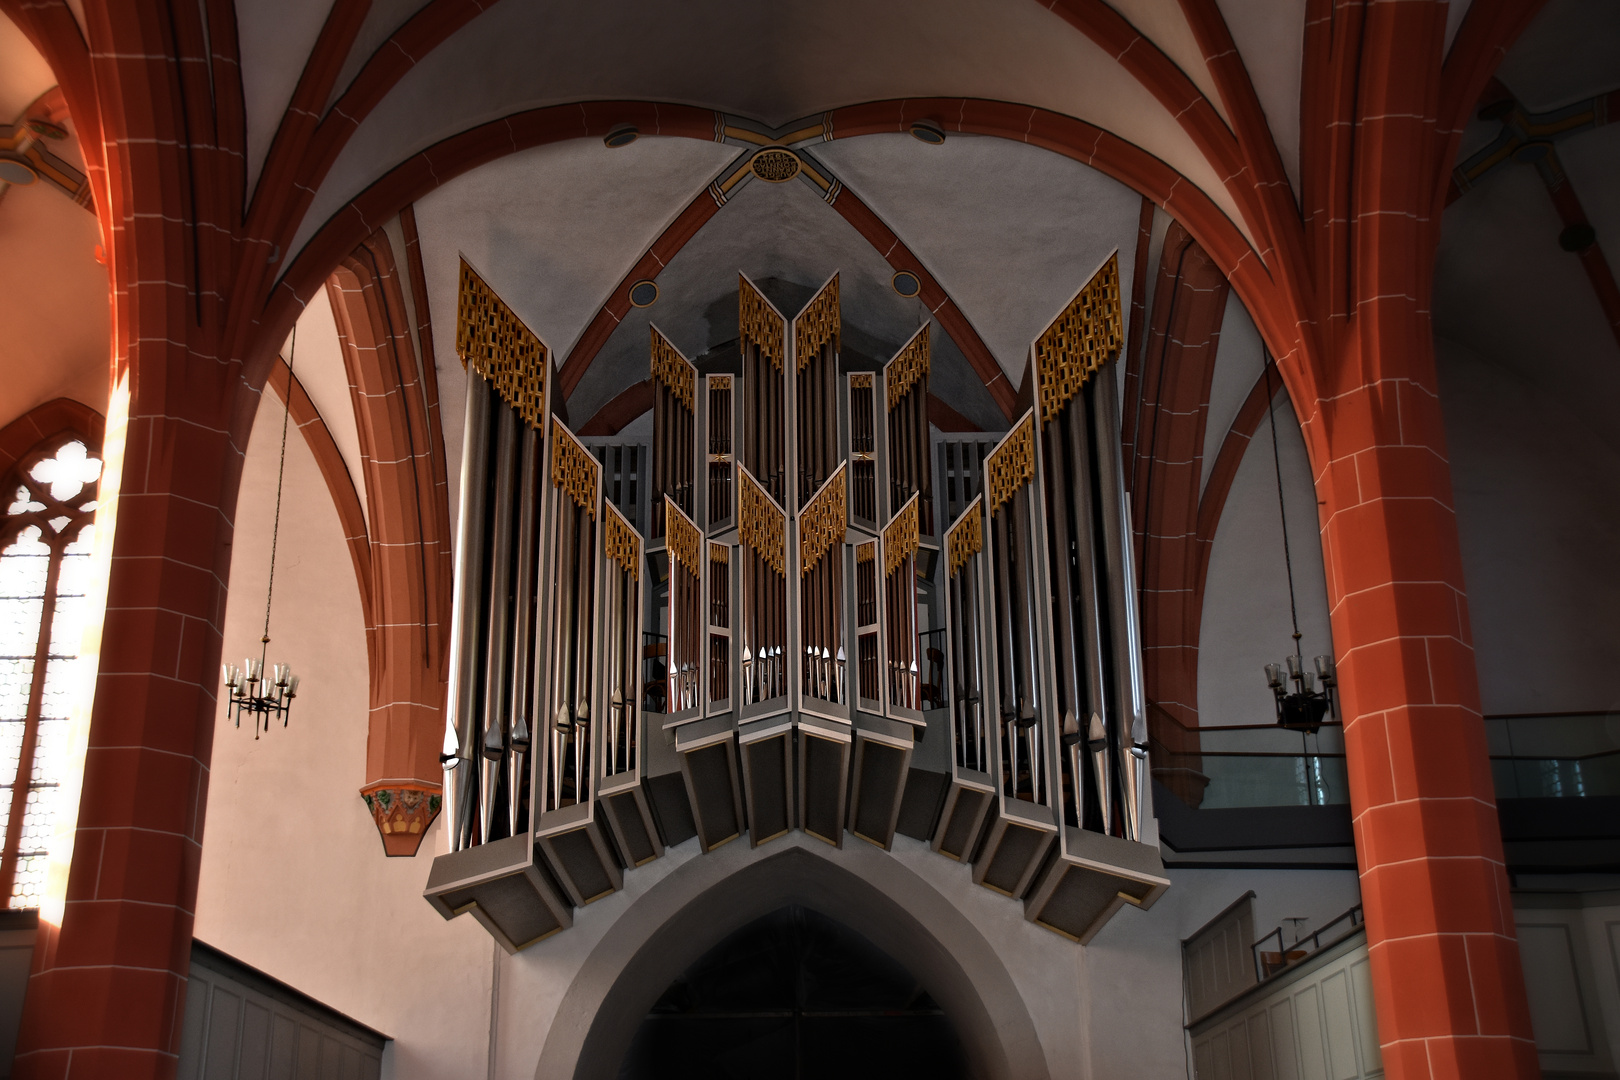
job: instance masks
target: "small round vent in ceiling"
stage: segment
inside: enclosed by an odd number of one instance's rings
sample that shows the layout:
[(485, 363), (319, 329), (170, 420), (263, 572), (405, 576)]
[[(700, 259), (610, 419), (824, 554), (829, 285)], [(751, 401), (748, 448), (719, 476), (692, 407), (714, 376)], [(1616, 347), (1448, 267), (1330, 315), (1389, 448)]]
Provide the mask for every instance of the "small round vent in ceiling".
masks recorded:
[(629, 300), (634, 307), (647, 307), (651, 305), (658, 299), (659, 291), (657, 284), (648, 278), (633, 283), (629, 290)]
[(910, 134), (915, 138), (930, 145), (941, 145), (946, 139), (945, 132), (933, 121), (922, 120), (914, 122), (909, 129)]
[(639, 129), (632, 125), (621, 125), (611, 130), (603, 139), (604, 145), (609, 148), (618, 148), (629, 145), (639, 137)]
[(914, 273), (907, 271), (901, 271), (892, 276), (892, 286), (895, 292), (904, 297), (912, 298), (918, 296), (920, 292), (920, 280)]
[(777, 147), (768, 147), (756, 153), (750, 161), (750, 167), (756, 177), (771, 183), (781, 183), (791, 180), (798, 175), (801, 167), (800, 159), (792, 151)]
[(2, 158), (0, 162), (0, 182), (21, 186), (29, 185), (37, 181), (37, 174), (33, 168), (23, 161), (12, 158)]

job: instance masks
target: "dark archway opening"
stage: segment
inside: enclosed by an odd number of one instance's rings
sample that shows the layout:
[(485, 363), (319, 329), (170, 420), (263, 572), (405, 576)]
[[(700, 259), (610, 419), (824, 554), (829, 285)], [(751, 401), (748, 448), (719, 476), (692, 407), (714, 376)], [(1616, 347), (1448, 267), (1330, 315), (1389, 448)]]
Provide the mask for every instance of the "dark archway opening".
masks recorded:
[(826, 1076), (846, 1080), (918, 1076), (947, 1080), (966, 1076), (965, 1058), (952, 1023), (914, 976), (871, 941), (828, 916), (794, 904), (763, 916), (728, 937), (693, 964), (667, 988), (639, 1026), (619, 1070), (620, 1080), (812, 1080)]

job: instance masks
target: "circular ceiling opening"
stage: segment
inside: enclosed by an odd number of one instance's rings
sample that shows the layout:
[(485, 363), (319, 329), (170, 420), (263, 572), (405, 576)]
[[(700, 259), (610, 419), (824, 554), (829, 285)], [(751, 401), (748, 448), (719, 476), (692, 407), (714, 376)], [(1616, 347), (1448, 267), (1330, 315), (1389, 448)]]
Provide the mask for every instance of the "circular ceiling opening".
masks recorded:
[(632, 284), (629, 289), (629, 300), (633, 306), (642, 308), (650, 306), (658, 299), (659, 291), (657, 284), (649, 279), (643, 279)]
[(622, 125), (611, 130), (603, 139), (604, 145), (609, 148), (618, 148), (629, 145), (639, 137), (639, 129), (632, 125)]
[(966, 1076), (965, 1059), (955, 1029), (940, 1007), (907, 969), (860, 934), (827, 915), (795, 905), (778, 909), (733, 933), (688, 968), (664, 992), (641, 1023), (619, 1068), (620, 1080), (660, 1080), (693, 1077), (834, 1077), (851, 1080), (920, 1076), (948, 1080)]
[(911, 298), (917, 297), (920, 292), (920, 280), (914, 273), (907, 271), (900, 271), (893, 276), (891, 283), (895, 292), (904, 297)]

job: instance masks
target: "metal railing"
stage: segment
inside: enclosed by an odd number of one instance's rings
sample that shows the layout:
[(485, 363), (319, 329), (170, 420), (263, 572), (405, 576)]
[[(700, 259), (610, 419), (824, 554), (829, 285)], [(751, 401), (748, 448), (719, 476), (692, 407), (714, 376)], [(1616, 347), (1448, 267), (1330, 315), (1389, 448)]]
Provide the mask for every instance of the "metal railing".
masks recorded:
[(1614, 712), (1487, 715), (1484, 719), (1497, 798), (1566, 798), (1620, 796), (1620, 713)]
[[(1257, 980), (1262, 983), (1276, 976), (1325, 948), (1338, 942), (1361, 927), (1364, 922), (1362, 905), (1357, 904), (1310, 934), (1298, 935), (1292, 945), (1284, 946), (1283, 930), (1281, 926), (1251, 944), (1251, 951)], [(1275, 940), (1275, 948), (1263, 948)]]
[[(1328, 721), (1314, 735), (1284, 729), (1274, 724), (1185, 725), (1160, 705), (1149, 703), (1153, 776), (1191, 805), (1207, 808), (1338, 805), (1349, 803), (1342, 723)], [(1494, 715), (1484, 717), (1495, 791), (1498, 799), (1620, 797), (1620, 712)]]
[(1342, 724), (1326, 722), (1317, 732), (1308, 734), (1270, 724), (1186, 726), (1161, 706), (1150, 702), (1150, 757), (1154, 777), (1191, 805), (1209, 809), (1247, 807), (1336, 805), (1349, 802)]

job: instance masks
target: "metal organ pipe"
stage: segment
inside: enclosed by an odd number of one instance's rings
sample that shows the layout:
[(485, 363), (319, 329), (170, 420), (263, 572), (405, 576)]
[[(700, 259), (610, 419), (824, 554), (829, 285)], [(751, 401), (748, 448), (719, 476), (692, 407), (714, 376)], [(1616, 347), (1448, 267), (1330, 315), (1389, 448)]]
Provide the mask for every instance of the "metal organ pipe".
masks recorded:
[(519, 420), (514, 409), (503, 404), (496, 408), (496, 443), (487, 621), (487, 644), (482, 746), (482, 777), (480, 839), (485, 842), (498, 838), (499, 829), (496, 814), (507, 750), (506, 720), (510, 713), (509, 689), (511, 628), (511, 586), (514, 549), (513, 525), (519, 434)]
[(535, 581), (538, 553), (539, 472), (541, 467), (541, 436), (525, 424), (520, 437), (518, 480), (516, 574), (514, 585), (514, 604), (509, 751), (507, 777), (509, 835), (517, 835), (526, 825), (522, 792), (527, 776), (528, 752), (536, 722), (533, 641), (535, 622)]
[(457, 682), (447, 726), (454, 739), (455, 766), (448, 771), (447, 828), (453, 849), (459, 850), (473, 845), (479, 774), (476, 764), (481, 758), (477, 740), (480, 726), (479, 699), (483, 681), (478, 677), (483, 649), (485, 591), (483, 582), (489, 503), (488, 483), (489, 419), (494, 390), (481, 376), (469, 371), (466, 390), (455, 589), (456, 617), (452, 627), (451, 669)]
[(1140, 834), (1140, 797), (1145, 761), (1133, 752), (1138, 741), (1146, 742), (1144, 689), (1136, 659), (1140, 656), (1139, 623), (1136, 607), (1136, 578), (1132, 560), (1132, 542), (1129, 509), (1125, 501), (1123, 464), (1121, 458), (1117, 376), (1114, 363), (1100, 369), (1091, 397), (1093, 411), (1098, 414), (1098, 483), (1104, 530), (1104, 548), (1109, 569), (1108, 588), (1118, 705), (1115, 730), (1116, 752), (1124, 759), (1118, 762), (1125, 802), (1125, 838), (1136, 841)]

